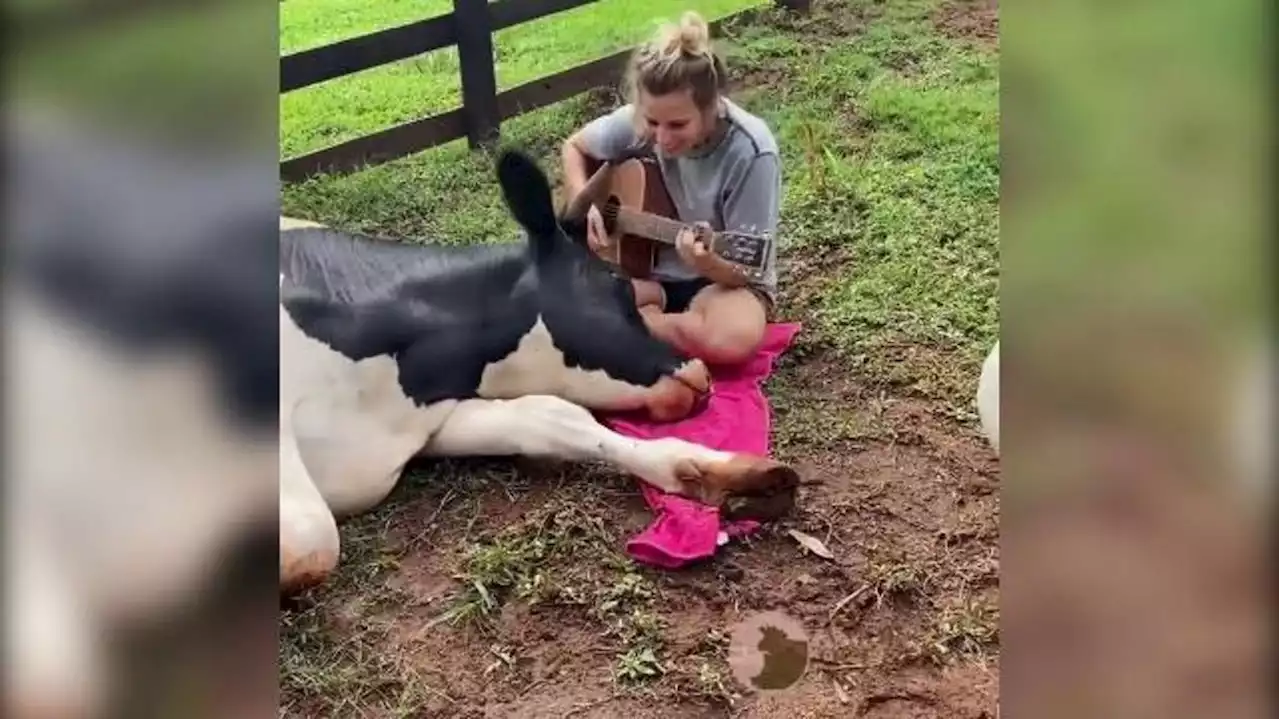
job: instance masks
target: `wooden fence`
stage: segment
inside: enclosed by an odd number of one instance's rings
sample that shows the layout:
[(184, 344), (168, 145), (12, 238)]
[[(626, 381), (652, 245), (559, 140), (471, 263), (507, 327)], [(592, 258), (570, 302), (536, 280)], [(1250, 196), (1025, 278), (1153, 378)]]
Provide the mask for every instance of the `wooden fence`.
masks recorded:
[[(471, 147), (478, 147), (498, 141), (502, 121), (619, 80), (631, 48), (498, 93), (494, 66), (492, 32), (598, 1), (595, 0), (453, 0), (454, 12), (295, 53), (280, 58), (280, 94), (450, 46), (458, 47), (462, 92), (462, 107), (405, 123), (280, 162), (281, 179), (294, 182), (319, 173), (344, 174), (396, 159), (466, 136)], [(713, 34), (718, 34), (723, 25), (759, 11), (753, 8), (710, 23)], [(807, 13), (810, 0), (773, 0), (774, 5)]]

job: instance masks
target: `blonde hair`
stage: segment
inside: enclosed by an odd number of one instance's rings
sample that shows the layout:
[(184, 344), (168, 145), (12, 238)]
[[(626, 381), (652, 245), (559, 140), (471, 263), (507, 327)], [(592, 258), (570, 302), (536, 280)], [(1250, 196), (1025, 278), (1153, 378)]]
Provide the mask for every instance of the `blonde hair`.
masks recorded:
[(635, 102), (641, 89), (651, 95), (659, 96), (686, 89), (690, 90), (695, 104), (701, 109), (706, 110), (712, 107), (725, 88), (726, 76), (723, 62), (712, 48), (708, 24), (698, 12), (685, 11), (678, 24), (664, 23), (649, 41), (638, 47), (631, 57), (627, 70), (625, 91), (629, 101)]

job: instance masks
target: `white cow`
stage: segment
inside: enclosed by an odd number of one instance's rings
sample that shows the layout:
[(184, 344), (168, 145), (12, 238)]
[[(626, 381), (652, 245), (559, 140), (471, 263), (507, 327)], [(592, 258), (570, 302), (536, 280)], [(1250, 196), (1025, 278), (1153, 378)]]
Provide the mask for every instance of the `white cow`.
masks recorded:
[(999, 452), (1000, 428), (999, 422), (1000, 408), (999, 400), (1000, 388), (999, 341), (997, 341), (990, 351), (982, 366), (975, 400), (983, 432), (997, 453)]

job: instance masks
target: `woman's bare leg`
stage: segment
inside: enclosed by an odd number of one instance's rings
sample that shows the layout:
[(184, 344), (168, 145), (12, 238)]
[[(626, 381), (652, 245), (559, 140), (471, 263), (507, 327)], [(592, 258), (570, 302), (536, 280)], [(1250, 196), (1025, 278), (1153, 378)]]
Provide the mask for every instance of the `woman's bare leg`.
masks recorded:
[(712, 285), (699, 290), (686, 313), (664, 313), (659, 306), (651, 305), (641, 307), (641, 313), (652, 334), (688, 355), (715, 364), (735, 364), (745, 361), (753, 355), (763, 339), (767, 321), (767, 314), (761, 301), (751, 290), (744, 288), (728, 288)]
[(635, 292), (636, 304), (638, 308), (655, 307), (660, 311), (665, 307), (666, 301), (665, 293), (662, 287), (658, 282), (650, 280), (632, 279), (633, 288)]

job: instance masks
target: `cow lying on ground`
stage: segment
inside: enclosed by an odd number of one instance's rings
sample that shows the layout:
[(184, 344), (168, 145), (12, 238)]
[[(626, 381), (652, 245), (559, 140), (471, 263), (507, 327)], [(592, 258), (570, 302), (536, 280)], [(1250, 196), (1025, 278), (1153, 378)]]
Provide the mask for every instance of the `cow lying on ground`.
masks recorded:
[(290, 591), (322, 581), (340, 557), (337, 518), (368, 511), (389, 495), (411, 458), (518, 455), (607, 462), (660, 488), (725, 507), (731, 516), (769, 517), (792, 498), (798, 478), (793, 470), (771, 459), (722, 452), (675, 439), (648, 441), (623, 437), (598, 423), (590, 411), (646, 410), (659, 421), (686, 417), (710, 391), (709, 373), (699, 360), (688, 361), (649, 335), (635, 307), (630, 284), (584, 248), (581, 218), (557, 218), (547, 177), (528, 157), (509, 151), (498, 160), (498, 176), (508, 208), (527, 234), (527, 243), (462, 247), (409, 245), (348, 234), (305, 223), (282, 220), (280, 335), (280, 566), (282, 589)]

